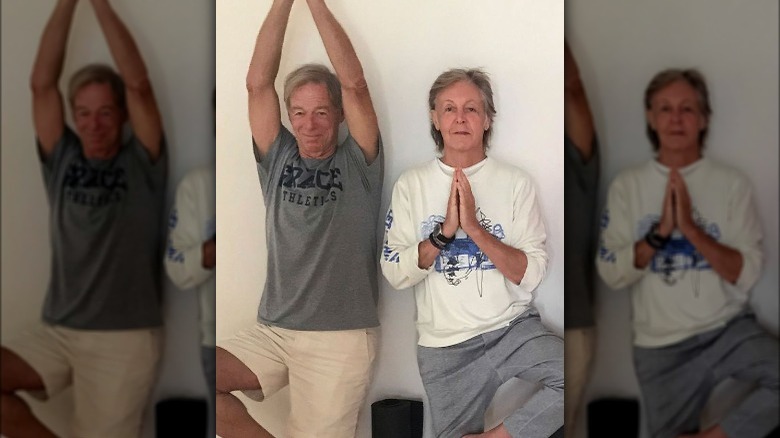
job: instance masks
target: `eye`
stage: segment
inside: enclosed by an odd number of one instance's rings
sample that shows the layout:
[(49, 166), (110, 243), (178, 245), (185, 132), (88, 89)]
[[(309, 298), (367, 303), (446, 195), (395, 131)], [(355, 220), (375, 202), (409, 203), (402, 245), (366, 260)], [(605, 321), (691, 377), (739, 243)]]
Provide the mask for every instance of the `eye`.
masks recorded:
[(477, 112), (476, 108), (472, 107), (468, 107), (466, 110), (469, 112)]
[(324, 116), (323, 117), (328, 115), (329, 114), (325, 111), (319, 111), (316, 113), (320, 116)]
[(451, 112), (455, 109), (451, 106), (445, 106), (444, 111), (445, 112)]

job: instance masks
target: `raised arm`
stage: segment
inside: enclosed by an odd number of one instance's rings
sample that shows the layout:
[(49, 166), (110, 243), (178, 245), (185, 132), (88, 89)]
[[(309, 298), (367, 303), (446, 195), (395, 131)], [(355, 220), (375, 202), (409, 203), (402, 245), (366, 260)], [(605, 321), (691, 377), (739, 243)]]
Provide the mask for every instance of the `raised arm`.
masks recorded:
[(566, 41), (564, 43), (565, 57), (565, 131), (586, 161), (592, 156), (595, 131), (592, 117), (584, 87), (581, 80), (577, 64)]
[(270, 10), (259, 31), (246, 80), (248, 99), (250, 126), (253, 138), (261, 157), (265, 156), (278, 133), (281, 125), (281, 118), (278, 95), (275, 89), (274, 84), (279, 68), (284, 37), (292, 5), (294, 0), (274, 0)]
[(91, 0), (97, 19), (104, 34), (114, 61), (125, 84), (128, 115), (135, 134), (143, 146), (147, 149), (152, 161), (156, 161), (160, 155), (162, 139), (162, 124), (160, 114), (144, 62), (132, 36), (126, 27), (107, 0)]
[(77, 0), (59, 0), (56, 5), (44, 29), (39, 45), (30, 80), (33, 99), (33, 119), (36, 135), (41, 146), (43, 156), (47, 157), (52, 153), (57, 141), (61, 138), (64, 128), (64, 116), (62, 95), (59, 89), (58, 84), (62, 71), (68, 37)]
[(361, 64), (346, 33), (327, 7), (324, 0), (307, 0), (309, 7), (331, 63), (342, 86), (342, 96), (345, 118), (351, 135), (356, 141), (363, 152), (367, 163), (371, 163), (378, 155), (378, 141), (379, 131), (377, 119)]

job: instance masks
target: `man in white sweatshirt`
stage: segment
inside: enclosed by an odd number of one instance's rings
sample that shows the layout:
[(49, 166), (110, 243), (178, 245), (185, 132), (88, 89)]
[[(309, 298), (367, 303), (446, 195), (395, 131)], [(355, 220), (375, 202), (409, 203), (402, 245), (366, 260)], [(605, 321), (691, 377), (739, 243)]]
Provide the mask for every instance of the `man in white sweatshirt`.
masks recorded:
[[(713, 437), (765, 437), (778, 423), (778, 343), (757, 324), (747, 305), (749, 291), (759, 277), (762, 257), (761, 231), (748, 180), (735, 170), (703, 157), (702, 152), (711, 111), (705, 80), (697, 70), (674, 70), (661, 71), (650, 83), (645, 94), (647, 133), (657, 153), (656, 159), (624, 171), (617, 176), (610, 186), (606, 208), (601, 219), (602, 232), (596, 266), (604, 281), (613, 289), (631, 287), (633, 314), (634, 360), (651, 436), (657, 438), (684, 436)], [(759, 387), (719, 424), (699, 431), (699, 416), (714, 386), (726, 377), (755, 382)]]
[[(532, 302), (532, 292), (544, 277), (547, 264), (546, 233), (532, 180), (524, 171), (486, 156), (495, 110), (489, 77), (480, 70), (455, 69), (440, 74), (429, 92), (431, 132), (441, 157), (404, 172), (396, 182), (385, 224), (385, 242), (380, 265), (387, 280), (396, 289), (414, 287), (417, 309), (418, 365), (431, 409), (431, 422), (436, 437), (490, 436), (499, 437), (519, 436), (546, 437), (563, 432), (563, 340), (545, 328)], [(525, 404), (496, 427), (485, 432), (484, 413), (499, 386), (514, 376), (543, 385)]]

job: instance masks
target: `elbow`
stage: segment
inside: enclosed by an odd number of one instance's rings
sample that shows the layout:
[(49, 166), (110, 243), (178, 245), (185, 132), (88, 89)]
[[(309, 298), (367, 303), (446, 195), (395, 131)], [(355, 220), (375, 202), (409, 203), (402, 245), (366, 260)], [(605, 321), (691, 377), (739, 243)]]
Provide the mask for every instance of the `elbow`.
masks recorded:
[(131, 80), (123, 78), (125, 82), (125, 87), (128, 92), (141, 95), (150, 94), (152, 90), (151, 82), (147, 76), (143, 75), (142, 77), (136, 78)]
[(342, 89), (354, 92), (363, 92), (368, 90), (368, 84), (365, 77), (361, 71), (353, 76), (340, 80)]
[(34, 95), (39, 95), (51, 90), (51, 89), (56, 88), (56, 78), (55, 80), (45, 75), (38, 74), (34, 74), (30, 77), (30, 81), (29, 83), (30, 89)]
[(246, 89), (249, 94), (254, 94), (262, 92), (270, 87), (272, 88), (276, 77), (271, 77), (266, 75), (258, 74), (253, 74), (251, 73), (247, 75), (246, 82)]

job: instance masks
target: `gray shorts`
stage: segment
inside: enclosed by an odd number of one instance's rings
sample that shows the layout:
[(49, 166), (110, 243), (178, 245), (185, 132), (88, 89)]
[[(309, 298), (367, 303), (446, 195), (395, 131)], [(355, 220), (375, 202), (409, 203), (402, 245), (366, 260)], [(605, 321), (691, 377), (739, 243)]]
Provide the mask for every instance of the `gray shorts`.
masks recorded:
[(551, 332), (542, 324), (538, 313), (533, 307), (518, 317), (507, 327), (480, 335), (453, 346), (434, 348), (417, 346), (418, 365), (431, 410), (431, 420), (436, 437), (460, 437), (466, 434), (483, 432), (485, 412), (499, 387), (508, 380), (515, 377), (542, 385), (542, 389), (536, 392), (528, 401), (504, 421), (504, 425), (513, 436), (547, 438), (564, 424), (564, 346), (563, 339)]
[(778, 425), (778, 341), (756, 323), (754, 315), (743, 313), (734, 318), (724, 327), (693, 336), (676, 344), (659, 348), (633, 347), (634, 365), (641, 390), (650, 434), (653, 438), (677, 437), (681, 433), (697, 431), (699, 427), (699, 419), (713, 389), (719, 382), (729, 377), (758, 384), (758, 388), (754, 391), (723, 420), (720, 424), (729, 437), (750, 438), (763, 438)]

